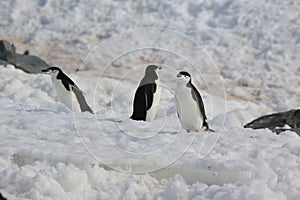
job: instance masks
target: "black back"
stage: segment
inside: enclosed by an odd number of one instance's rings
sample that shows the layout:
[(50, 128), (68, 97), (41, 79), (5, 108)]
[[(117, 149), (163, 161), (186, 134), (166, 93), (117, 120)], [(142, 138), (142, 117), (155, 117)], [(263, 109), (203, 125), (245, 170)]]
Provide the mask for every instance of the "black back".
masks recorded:
[[(200, 112), (203, 116), (203, 124), (202, 126), (207, 128), (208, 130), (209, 128), (207, 121), (206, 121), (207, 119), (205, 111), (204, 104), (202, 98), (200, 94), (194, 85), (192, 84), (191, 79), (190, 80), (187, 84), (186, 86), (192, 89), (191, 90), (192, 97), (198, 104), (199, 110), (200, 108)], [(186, 72), (188, 76), (190, 76), (191, 77), (189, 73)], [(186, 75), (182, 73), (184, 72), (179, 72), (184, 75)]]
[(156, 68), (157, 70), (157, 65), (149, 65), (146, 69), (145, 74), (140, 83), (138, 88), (137, 89), (134, 97), (133, 108), (133, 113), (130, 118), (134, 120), (141, 120), (146, 121), (146, 116), (147, 112), (151, 107), (153, 103), (154, 94), (155, 94), (157, 86), (155, 82), (158, 78), (158, 76), (155, 71)]
[(59, 71), (59, 72), (56, 78), (59, 80), (61, 80), (65, 88), (69, 91), (70, 91), (71, 87), (75, 87), (78, 88), (76, 84), (65, 74), (63, 73), (61, 69), (57, 68)]

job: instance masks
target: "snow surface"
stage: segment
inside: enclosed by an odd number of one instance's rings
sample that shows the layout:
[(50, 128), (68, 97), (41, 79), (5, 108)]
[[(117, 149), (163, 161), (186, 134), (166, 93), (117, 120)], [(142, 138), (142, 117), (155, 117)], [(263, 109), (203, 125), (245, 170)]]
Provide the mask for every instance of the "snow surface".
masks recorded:
[[(61, 1), (49, 0), (29, 1), (13, 0), (0, 2), (0, 38), (14, 42), (19, 52), (29, 49), (31, 53), (45, 59), (49, 64), (59, 66), (74, 79), (77, 84), (86, 94), (87, 100), (97, 114), (93, 115), (88, 113), (74, 114), (58, 101), (49, 76), (42, 74), (27, 74), (10, 66), (0, 66), (0, 192), (9, 199), (194, 199), (198, 200), (211, 199), (270, 199), (289, 200), (300, 199), (300, 139), (295, 133), (287, 131), (277, 136), (269, 130), (250, 130), (242, 127), (246, 122), (265, 114), (299, 108), (300, 92), (299, 84), (300, 24), (299, 15), (300, 3), (296, 1), (249, 1), (227, 0), (205, 1), (180, 0), (176, 1)], [(176, 115), (174, 93), (177, 72), (185, 69), (192, 74), (194, 83), (200, 91), (206, 107), (209, 123), (216, 132), (187, 133), (181, 128)], [(161, 65), (162, 97), (154, 123), (136, 122), (128, 119), (131, 113), (133, 94), (148, 62)]]

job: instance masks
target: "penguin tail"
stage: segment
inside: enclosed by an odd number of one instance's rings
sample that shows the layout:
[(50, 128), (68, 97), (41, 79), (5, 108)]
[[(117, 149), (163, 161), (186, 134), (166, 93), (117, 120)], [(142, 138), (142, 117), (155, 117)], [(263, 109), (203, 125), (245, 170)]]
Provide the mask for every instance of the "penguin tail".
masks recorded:
[(215, 130), (209, 128), (209, 126), (207, 122), (205, 120), (203, 123), (204, 130), (210, 132), (215, 132)]
[(206, 128), (204, 129), (207, 130), (209, 129), (209, 125), (208, 124), (204, 119), (202, 127)]
[(87, 109), (81, 111), (84, 112), (88, 112), (92, 114), (95, 114), (91, 108), (87, 108)]

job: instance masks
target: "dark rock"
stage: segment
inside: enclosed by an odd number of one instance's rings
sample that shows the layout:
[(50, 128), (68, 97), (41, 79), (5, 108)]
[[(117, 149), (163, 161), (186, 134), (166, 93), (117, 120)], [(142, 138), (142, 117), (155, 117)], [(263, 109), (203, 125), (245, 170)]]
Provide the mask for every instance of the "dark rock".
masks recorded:
[(7, 61), (3, 60), (0, 59), (0, 65), (5, 65), (9, 64)]
[[(244, 128), (261, 129), (267, 128), (278, 134), (279, 134), (284, 131), (288, 130), (296, 132), (300, 137), (300, 110), (298, 109), (294, 109), (289, 111), (271, 114), (260, 117), (245, 125)], [(282, 128), (286, 125), (287, 125), (291, 128), (290, 129)]]
[(16, 49), (14, 45), (15, 44), (10, 44), (9, 42), (5, 40), (1, 40), (0, 43), (0, 60), (6, 61), (6, 62), (10, 63), (14, 63), (16, 60)]
[(36, 56), (30, 55), (16, 54), (16, 63), (14, 63), (15, 67), (21, 69), (26, 72), (29, 73), (41, 73), (41, 70), (46, 69), (50, 67), (45, 61)]
[(0, 200), (8, 200), (6, 198), (2, 196), (1, 192), (0, 194)]
[(14, 45), (5, 40), (1, 40), (0, 43), (0, 64), (3, 65), (11, 64), (27, 73), (41, 73), (41, 69), (45, 69), (50, 67), (45, 61), (38, 57), (33, 55), (29, 55), (29, 51), (27, 50), (22, 54), (20, 54), (16, 53), (16, 49)]
[(24, 51), (23, 55), (29, 55), (29, 50), (25, 50), (27, 51)]

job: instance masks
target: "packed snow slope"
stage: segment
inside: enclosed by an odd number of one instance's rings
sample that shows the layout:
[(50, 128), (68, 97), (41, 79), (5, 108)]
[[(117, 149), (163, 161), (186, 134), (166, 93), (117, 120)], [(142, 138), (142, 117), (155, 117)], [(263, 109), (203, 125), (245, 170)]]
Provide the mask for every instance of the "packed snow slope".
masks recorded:
[[(61, 1), (50, 0), (28, 1), (0, 1), (0, 38), (15, 43), (18, 53), (29, 49), (31, 54), (38, 55), (52, 65), (61, 67), (86, 94), (87, 100), (95, 112), (95, 116), (88, 113), (75, 114), (58, 101), (49, 76), (44, 74), (27, 74), (9, 65), (0, 67), (0, 192), (9, 199), (223, 199), (266, 199), (291, 200), (300, 199), (300, 137), (291, 131), (276, 135), (268, 130), (243, 129), (243, 125), (253, 119), (265, 114), (299, 108), (300, 92), (299, 84), (300, 26), (300, 3), (296, 1), (244, 1), (232, 0), (200, 1), (184, 0), (172, 1)], [(185, 69), (192, 74), (194, 84), (200, 91), (206, 107), (209, 123), (216, 132), (187, 133), (181, 128), (177, 118), (174, 97), (177, 72)], [(148, 63), (154, 63), (164, 67), (160, 75), (163, 88), (161, 100), (155, 120), (151, 123), (137, 122), (128, 119), (132, 111), (132, 97)]]
[[(95, 91), (92, 86), (98, 81), (98, 76), (78, 77), (73, 74), (72, 76), (86, 93), (88, 101), (93, 105), (92, 96), (99, 100), (94, 107), (95, 115), (87, 113), (75, 114), (58, 102), (49, 76), (28, 74), (16, 69), (12, 66), (0, 67), (1, 106), (0, 131), (1, 137), (0, 144), (0, 191), (10, 199), (255, 199), (299, 199), (300, 170), (299, 165), (299, 136), (292, 132), (284, 132), (279, 136), (267, 130), (256, 131), (243, 129), (240, 121), (245, 111), (232, 111), (227, 114), (214, 114), (208, 110), (211, 126), (216, 132), (187, 133), (181, 129), (176, 114), (173, 94), (165, 89), (156, 119), (151, 124), (129, 120), (131, 97), (136, 84), (122, 82), (122, 90), (113, 90), (118, 80), (111, 78), (105, 78), (105, 84)], [(239, 105), (239, 101), (230, 100), (229, 104)], [(204, 101), (208, 102), (208, 95), (203, 91)], [(113, 95), (107, 102), (104, 97)]]

